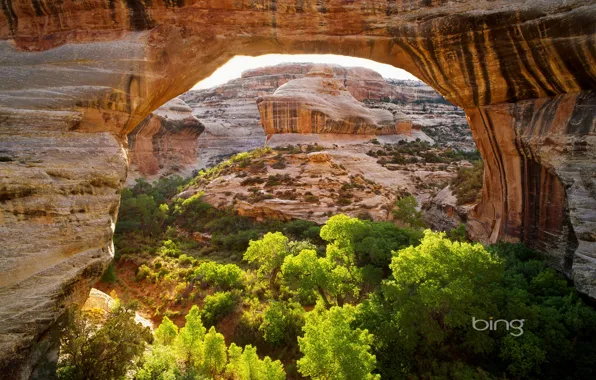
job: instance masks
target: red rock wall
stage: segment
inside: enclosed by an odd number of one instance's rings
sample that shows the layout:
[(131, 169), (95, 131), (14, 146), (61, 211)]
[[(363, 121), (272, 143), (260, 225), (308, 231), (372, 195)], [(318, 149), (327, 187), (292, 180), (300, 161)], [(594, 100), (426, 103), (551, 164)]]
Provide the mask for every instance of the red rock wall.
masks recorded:
[(129, 158), (131, 172), (128, 177), (129, 181), (139, 176), (151, 179), (158, 175), (164, 175), (177, 174), (185, 176), (197, 166), (198, 146), (198, 137), (204, 130), (204, 126), (197, 118), (193, 116), (191, 108), (180, 99), (176, 98), (161, 107), (141, 122), (128, 136)]
[[(112, 258), (111, 239), (118, 203), (118, 191), (126, 177), (125, 137), (156, 108), (187, 90), (233, 56), (242, 54), (291, 53), (341, 54), (372, 59), (405, 69), (429, 84), (456, 105), (466, 108), (487, 169), (483, 201), (477, 212), (477, 228), (493, 240), (501, 236), (519, 240), (526, 235), (514, 233), (523, 221), (539, 221), (540, 217), (526, 215), (528, 209), (514, 198), (530, 189), (523, 173), (536, 173), (535, 163), (560, 180), (565, 190), (572, 232), (565, 250), (552, 253), (561, 258), (572, 252), (571, 274), (578, 289), (596, 298), (595, 201), (594, 97), (589, 91), (596, 89), (596, 0), (456, 1), (423, 0), (413, 1), (339, 0), (309, 1), (187, 0), (183, 2), (126, 0), (65, 0), (61, 2), (21, 0), (4, 0), (0, 17), (0, 164), (0, 240), (3, 244), (0, 266), (6, 278), (0, 285), (0, 372), (11, 378), (26, 378), (36, 371), (38, 359), (47, 357), (46, 336), (65, 307), (82, 300), (73, 289), (87, 289)], [(554, 194), (526, 204), (539, 204), (546, 199), (561, 199)], [(551, 241), (563, 241), (561, 234)], [(541, 215), (535, 207), (530, 213)]]
[(593, 265), (592, 255), (596, 252), (596, 241), (594, 233), (596, 229), (596, 175), (595, 125), (593, 114), (596, 110), (596, 95), (590, 91), (575, 94), (475, 108), (466, 110), (475, 139), (485, 161), (485, 171), (482, 201), (475, 210), (474, 217), (469, 223), (475, 236), (491, 242), (503, 238), (515, 241), (522, 240), (544, 252), (556, 267), (574, 277), (579, 288), (585, 290), (596, 284), (592, 269), (586, 270)]

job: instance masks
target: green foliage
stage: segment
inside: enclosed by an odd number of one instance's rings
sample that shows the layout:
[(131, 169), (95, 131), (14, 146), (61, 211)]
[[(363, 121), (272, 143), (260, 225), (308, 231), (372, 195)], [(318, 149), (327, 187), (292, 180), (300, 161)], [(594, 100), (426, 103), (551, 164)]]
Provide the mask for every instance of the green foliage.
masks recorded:
[(460, 168), (457, 170), (456, 177), (451, 181), (450, 185), (457, 199), (457, 204), (460, 205), (472, 203), (477, 203), (479, 200), (483, 183), (484, 166), (482, 160), (473, 161), (473, 168)]
[(329, 219), (326, 224), (321, 230), (321, 238), (330, 243), (332, 248), (336, 247), (341, 250), (346, 250), (351, 255), (353, 251), (355, 263), (361, 267), (371, 264), (384, 270), (387, 270), (392, 256), (391, 252), (409, 245), (417, 244), (422, 236), (421, 232), (399, 228), (391, 223), (365, 221), (343, 215), (336, 215)]
[(115, 271), (113, 263), (110, 263), (107, 269), (106, 270), (103, 274), (100, 280), (101, 282), (113, 284), (117, 281), (117, 277)]
[(413, 195), (409, 195), (400, 199), (396, 201), (395, 206), (392, 212), (395, 219), (399, 221), (412, 228), (418, 229), (426, 227), (422, 217), (422, 212), (417, 210), (418, 204), (415, 197)]
[(135, 320), (135, 307), (131, 305), (126, 306), (118, 305), (115, 309), (108, 313), (105, 318), (94, 315), (92, 311), (70, 311), (62, 333), (57, 375), (59, 379), (77, 380), (90, 379), (122, 378), (128, 370), (134, 368), (136, 362), (152, 339), (149, 329), (137, 324)]
[(177, 343), (181, 359), (182, 357), (187, 367), (193, 368), (197, 368), (203, 358), (203, 338), (204, 340), (206, 330), (201, 320), (201, 316), (198, 308), (195, 304), (186, 316), (186, 321), (185, 326), (181, 328), (178, 336)]
[(170, 346), (166, 346), (158, 344), (154, 344), (151, 349), (145, 352), (143, 356), (143, 364), (137, 373), (135, 377), (136, 380), (175, 380), (181, 378), (182, 374), (177, 364), (176, 360), (177, 358), (175, 349)]
[(152, 196), (146, 194), (142, 194), (135, 196), (133, 192), (128, 189), (123, 189), (122, 194), (119, 216), (118, 230), (119, 232), (139, 230), (143, 233), (143, 236), (151, 236), (159, 231), (166, 221), (168, 209), (168, 205), (159, 205)]
[(282, 380), (286, 378), (284, 369), (280, 361), (272, 361), (268, 356), (260, 360), (254, 347), (250, 345), (245, 346), (243, 349), (232, 343), (229, 348), (228, 352), (229, 358), (229, 363), (226, 367), (226, 372), (232, 379), (239, 380)]
[[(385, 281), (382, 290), (358, 306), (357, 326), (368, 329), (375, 337), (373, 346), (380, 374), (385, 378), (404, 378), (409, 376), (482, 378), (499, 377), (504, 373), (514, 378), (591, 378), (594, 370), (588, 357), (593, 356), (596, 350), (587, 342), (596, 338), (596, 312), (582, 304), (573, 288), (558, 274), (540, 261), (531, 259), (535, 254), (519, 245), (500, 245), (487, 250), (478, 244), (454, 242), (439, 234), (427, 231), (420, 245), (400, 250), (392, 260), (392, 278)], [(478, 331), (472, 328), (471, 317), (488, 320), (490, 316), (508, 321), (524, 319), (523, 334), (514, 336), (504, 329), (492, 331)]]
[(353, 307), (347, 305), (342, 308), (336, 306), (328, 310), (315, 310), (307, 315), (303, 337), (298, 338), (300, 349), (304, 356), (298, 362), (298, 368), (301, 374), (316, 379), (351, 379), (355, 380), (370, 379), (380, 379), (379, 375), (372, 374), (376, 364), (375, 356), (370, 352), (374, 337), (368, 331), (358, 328), (352, 328), (351, 324), (355, 317), (355, 312)]
[(159, 327), (155, 330), (154, 335), (156, 344), (165, 345), (169, 346), (173, 344), (176, 339), (178, 335), (178, 328), (167, 316), (163, 318), (162, 322)]
[(210, 261), (201, 264), (198, 269), (194, 271), (194, 276), (199, 278), (201, 282), (209, 284), (221, 290), (225, 290), (240, 289), (244, 287), (244, 279), (245, 275), (241, 268), (234, 264), (220, 264)]
[(182, 252), (178, 243), (169, 239), (164, 241), (163, 242), (162, 246), (158, 249), (158, 254), (162, 256), (175, 257), (179, 257), (182, 253)]
[(263, 236), (260, 240), (250, 242), (249, 246), (244, 255), (244, 260), (254, 265), (258, 266), (257, 272), (261, 277), (269, 280), (272, 289), (277, 289), (277, 276), (280, 271), (282, 265), (285, 257), (289, 255), (289, 246), (288, 248), (289, 239), (280, 232), (273, 233), (269, 232)]
[(199, 316), (198, 308), (193, 306), (186, 318), (186, 324), (175, 337), (171, 339), (175, 331), (170, 320), (166, 318), (156, 330), (156, 341), (144, 354), (141, 366), (134, 379), (142, 380), (215, 379), (219, 378), (234, 379), (247, 379), (278, 380), (285, 379), (285, 374), (282, 364), (278, 361), (272, 361), (268, 356), (261, 360), (258, 356), (255, 348), (248, 346), (243, 349), (233, 344), (227, 349), (223, 335), (219, 333), (212, 326), (206, 334)]
[[(110, 354), (128, 375), (140, 379), (285, 379), (283, 364), (269, 358), (259, 359), (255, 348), (284, 362), (290, 379), (300, 377), (344, 379), (385, 378), (488, 379), (501, 378), (582, 379), (595, 378), (593, 359), (596, 355), (596, 312), (585, 304), (564, 277), (547, 266), (536, 253), (521, 245), (502, 244), (488, 247), (467, 243), (464, 224), (446, 234), (423, 233), (414, 197), (402, 198), (395, 209), (396, 218), (413, 228), (401, 228), (390, 222), (376, 222), (339, 215), (330, 218), (324, 226), (302, 220), (257, 222), (236, 214), (232, 209), (219, 210), (205, 203), (200, 193), (186, 199), (169, 200), (180, 189), (175, 181), (138, 182), (134, 189), (123, 191), (123, 205), (115, 239), (118, 254), (139, 264), (136, 279), (154, 281), (160, 288), (163, 305), (150, 305), (165, 315), (176, 315), (175, 305), (185, 306), (204, 298), (202, 311), (193, 305), (180, 332), (167, 316), (155, 333), (155, 343), (142, 356), (140, 369), (133, 375), (141, 350), (131, 357), (129, 346), (122, 346), (126, 354)], [(396, 163), (421, 158), (442, 163), (473, 157), (453, 149), (441, 152), (423, 141), (376, 147), (375, 154)], [(108, 365), (86, 357), (89, 353), (98, 359), (98, 349), (82, 350), (83, 344), (112, 348), (108, 339), (71, 338), (70, 349), (83, 353), (72, 366), (68, 354), (61, 359), (60, 377), (77, 379), (78, 365), (101, 366)], [(523, 335), (515, 336), (503, 328), (492, 331), (472, 330), (471, 318), (486, 319), (525, 319)], [(227, 316), (237, 312), (242, 315), (238, 323), (236, 318), (225, 319), (235, 325), (232, 340), (247, 347), (225, 346), (224, 337), (212, 327)], [(241, 154), (216, 169), (197, 176), (196, 182), (233, 170), (232, 165), (252, 165), (251, 154)], [(262, 159), (253, 168), (271, 187), (290, 180), (286, 176), (266, 176)], [(77, 326), (91, 337), (101, 330), (94, 322)], [(353, 179), (341, 189), (341, 196), (349, 200), (350, 190), (360, 185)], [(229, 261), (243, 256), (249, 265), (245, 270)], [(302, 305), (311, 305), (321, 299), (314, 311), (307, 312)], [(186, 236), (199, 231), (198, 243)], [(112, 340), (121, 339), (112, 328)], [(200, 262), (206, 254), (212, 262)]]
[(457, 227), (448, 232), (449, 238), (454, 241), (465, 242), (469, 241), (468, 240), (467, 229), (465, 224), (461, 223)]
[(233, 294), (229, 292), (218, 292), (211, 295), (209, 295), (205, 298), (203, 307), (201, 311), (201, 317), (205, 325), (212, 326), (218, 323), (222, 319), (236, 310), (237, 301), (237, 297)]
[(299, 335), (304, 324), (304, 310), (300, 304), (276, 301), (272, 301), (265, 310), (263, 314), (263, 321), (259, 328), (263, 335), (264, 340), (272, 345), (279, 346), (283, 345), (288, 346), (295, 344), (297, 336)]
[(221, 334), (216, 332), (214, 327), (211, 327), (209, 331), (205, 336), (203, 347), (203, 353), (204, 363), (203, 361), (204, 372), (208, 373), (213, 377), (222, 373), (227, 362), (227, 351), (224, 336)]

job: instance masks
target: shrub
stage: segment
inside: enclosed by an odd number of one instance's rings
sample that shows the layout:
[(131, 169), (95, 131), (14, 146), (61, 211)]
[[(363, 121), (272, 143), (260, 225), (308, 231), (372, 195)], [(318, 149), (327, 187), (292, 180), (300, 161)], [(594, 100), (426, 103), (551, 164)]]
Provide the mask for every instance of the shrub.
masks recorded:
[(224, 290), (239, 289), (244, 286), (244, 272), (241, 268), (234, 264), (220, 264), (210, 261), (201, 264), (198, 269), (195, 270), (194, 275), (195, 277), (199, 277), (202, 283), (206, 283), (214, 286), (219, 289)]
[(201, 318), (206, 327), (210, 327), (215, 325), (225, 317), (230, 314), (233, 313), (236, 308), (237, 301), (237, 297), (231, 293), (226, 291), (227, 292), (219, 292), (209, 295), (205, 298), (203, 307), (201, 311)]
[(457, 171), (456, 176), (450, 183), (452, 189), (457, 198), (457, 204), (460, 205), (478, 202), (480, 197), (481, 191), (483, 184), (483, 176), (484, 170), (482, 160), (473, 162), (473, 168), (459, 168)]
[(398, 200), (395, 204), (394, 208), (392, 212), (395, 219), (413, 228), (424, 228), (425, 224), (422, 218), (422, 212), (417, 210), (418, 205), (416, 199), (413, 195), (409, 195)]
[(304, 197), (304, 201), (310, 203), (317, 203), (319, 202), (319, 198), (317, 196), (311, 195), (305, 195)]
[(112, 261), (112, 263), (110, 263), (108, 267), (101, 277), (100, 281), (106, 283), (114, 283), (118, 280), (116, 275), (114, 266)]
[(274, 169), (282, 170), (280, 169), (285, 169), (287, 166), (286, 162), (283, 158), (280, 158), (270, 166)]
[(336, 200), (336, 205), (341, 206), (346, 206), (352, 204), (352, 202), (350, 199), (343, 197), (341, 197)]
[(108, 378), (122, 378), (129, 370), (134, 368), (139, 357), (145, 350), (146, 344), (151, 342), (153, 338), (149, 329), (136, 323), (135, 318), (135, 305), (120, 305), (106, 315), (102, 323), (98, 325), (98, 316), (93, 314), (93, 311), (70, 311), (61, 335), (60, 354), (57, 373), (58, 379), (79, 380), (100, 380)]
[(136, 278), (139, 281), (141, 281), (147, 278), (147, 277), (151, 277), (152, 273), (152, 269), (145, 264), (143, 264), (137, 269)]
[(297, 337), (301, 334), (301, 330), (304, 324), (304, 309), (299, 303), (290, 303), (274, 301), (268, 305), (263, 314), (263, 321), (259, 328), (263, 335), (264, 340), (271, 344), (276, 345), (292, 346), (296, 344)]
[(226, 250), (236, 252), (242, 252), (246, 250), (250, 241), (258, 238), (259, 234), (257, 230), (249, 229), (251, 230), (242, 230), (235, 233), (224, 235), (220, 234), (214, 235), (212, 239), (212, 243)]
[(162, 256), (173, 257), (179, 257), (182, 253), (177, 242), (175, 242), (170, 239), (164, 241), (162, 245), (158, 251), (158, 254)]
[(239, 183), (243, 186), (251, 186), (257, 184), (262, 184), (266, 181), (265, 180), (259, 177), (249, 177), (245, 179)]

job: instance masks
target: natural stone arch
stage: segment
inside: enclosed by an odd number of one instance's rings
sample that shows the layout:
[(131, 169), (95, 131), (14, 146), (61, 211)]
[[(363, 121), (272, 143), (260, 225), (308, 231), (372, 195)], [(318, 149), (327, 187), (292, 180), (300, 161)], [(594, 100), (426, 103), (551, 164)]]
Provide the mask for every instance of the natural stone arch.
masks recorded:
[(111, 238), (119, 201), (119, 192), (126, 175), (125, 135), (158, 106), (191, 87), (234, 55), (276, 53), (331, 53), (367, 58), (405, 69), (428, 83), (453, 103), (464, 107), (486, 166), (483, 198), (469, 227), (486, 241), (522, 239), (552, 252), (552, 263), (574, 277), (578, 289), (596, 297), (596, 207), (594, 117), (596, 106), (596, 0), (548, 1), (471, 0), (369, 1), (347, 0), (83, 0), (45, 1), (3, 0), (0, 20), (0, 240), (2, 244), (0, 291), (0, 371), (27, 377), (51, 345), (46, 346), (48, 333), (65, 306), (83, 300), (91, 282), (97, 279), (112, 255)]

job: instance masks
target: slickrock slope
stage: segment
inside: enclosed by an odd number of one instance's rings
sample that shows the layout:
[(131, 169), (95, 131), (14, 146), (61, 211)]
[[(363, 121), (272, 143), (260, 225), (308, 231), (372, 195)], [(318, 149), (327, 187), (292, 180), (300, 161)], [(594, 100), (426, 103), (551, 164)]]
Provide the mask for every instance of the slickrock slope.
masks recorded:
[(271, 219), (284, 220), (299, 219), (310, 220), (322, 224), (332, 215), (339, 213), (378, 220), (392, 220), (391, 211), (399, 191), (415, 194), (421, 201), (428, 199), (437, 190), (455, 176), (456, 163), (443, 170), (437, 170), (438, 164), (421, 163), (405, 165), (400, 168), (385, 168), (366, 152), (377, 145), (368, 142), (332, 144), (328, 142), (325, 146), (308, 144), (283, 146), (250, 152), (245, 158), (235, 157), (212, 171), (216, 175), (205, 174), (197, 180), (195, 185), (183, 193), (184, 198), (202, 192), (204, 200), (216, 207), (223, 208), (233, 206), (239, 214), (260, 220)]
[(182, 99), (174, 98), (156, 110), (139, 124), (128, 136), (130, 171), (127, 178), (128, 183), (133, 183), (135, 178), (142, 177), (150, 179), (157, 178), (164, 175), (177, 174), (188, 177), (198, 164), (198, 146), (197, 139), (204, 129), (203, 125), (197, 118), (192, 115), (192, 110)]
[(367, 108), (352, 95), (335, 77), (333, 70), (324, 66), (319, 67), (315, 66), (305, 77), (291, 81), (280, 87), (271, 95), (260, 97), (257, 101), (264, 131), (268, 135), (283, 133), (320, 134), (331, 133), (331, 134), (382, 135), (396, 134), (411, 135), (412, 121), (385, 110)]
[(124, 148), (126, 135), (159, 106), (187, 90), (233, 56), (273, 53), (333, 53), (368, 58), (403, 68), (424, 81), (467, 112), (473, 135), (485, 161), (485, 188), (472, 225), (475, 235), (485, 241), (523, 240), (542, 249), (547, 246), (558, 267), (569, 273), (580, 290), (596, 298), (596, 198), (595, 189), (596, 151), (595, 98), (592, 91), (596, 88), (596, 0), (394, 1), (208, 1), (66, 0), (60, 3), (23, 0), (5, 0), (0, 15), (0, 141), (1, 263), (5, 280), (0, 284), (0, 373), (10, 378), (28, 378), (45, 355), (48, 333), (65, 307), (86, 297), (88, 289), (111, 259), (110, 242), (120, 189), (125, 179), (127, 162)]

